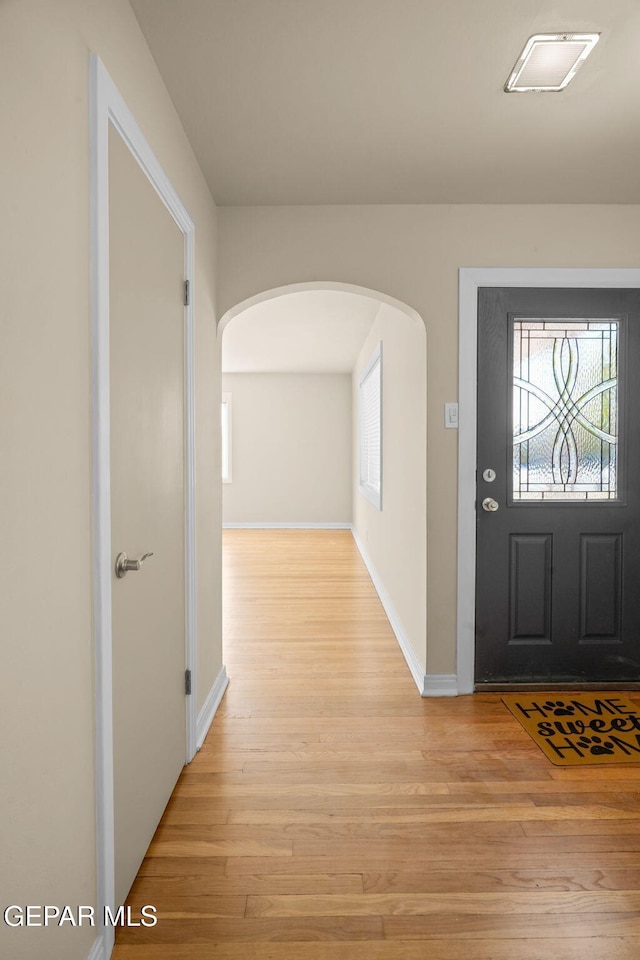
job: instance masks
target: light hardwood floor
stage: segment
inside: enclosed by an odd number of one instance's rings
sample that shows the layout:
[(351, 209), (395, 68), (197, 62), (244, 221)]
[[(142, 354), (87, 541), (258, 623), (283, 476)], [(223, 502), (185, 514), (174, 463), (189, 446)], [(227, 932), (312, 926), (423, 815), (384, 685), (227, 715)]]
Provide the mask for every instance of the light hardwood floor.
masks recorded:
[(233, 531), (225, 531), (225, 659), (232, 681), (201, 752), (183, 772), (129, 897), (134, 908), (153, 903), (160, 917), (157, 927), (119, 930), (114, 960), (550, 960), (639, 960), (640, 951), (640, 764), (561, 769), (550, 764), (495, 695), (421, 700), (350, 534), (342, 531)]

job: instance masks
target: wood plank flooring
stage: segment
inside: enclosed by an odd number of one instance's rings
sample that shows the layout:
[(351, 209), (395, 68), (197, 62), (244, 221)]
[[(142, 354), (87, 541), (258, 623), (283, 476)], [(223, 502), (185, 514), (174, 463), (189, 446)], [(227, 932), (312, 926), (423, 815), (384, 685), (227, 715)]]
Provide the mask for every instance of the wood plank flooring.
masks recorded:
[(203, 748), (181, 777), (128, 899), (135, 912), (144, 904), (156, 905), (160, 922), (154, 927), (119, 929), (114, 960), (564, 960), (637, 960), (640, 955), (640, 764), (562, 769), (549, 763), (495, 694), (421, 700), (349, 532), (339, 531), (232, 531), (224, 534), (225, 660), (232, 680)]

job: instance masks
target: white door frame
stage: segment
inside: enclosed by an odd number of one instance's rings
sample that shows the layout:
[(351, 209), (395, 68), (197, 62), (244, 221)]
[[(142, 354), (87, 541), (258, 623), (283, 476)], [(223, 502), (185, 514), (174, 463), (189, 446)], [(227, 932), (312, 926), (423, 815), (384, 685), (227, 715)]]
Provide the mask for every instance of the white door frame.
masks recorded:
[(493, 287), (640, 288), (640, 269), (630, 268), (459, 268), (459, 398), (458, 478), (457, 611), (457, 684), (459, 694), (474, 693), (476, 546), (476, 441), (477, 419), (477, 322), (478, 288)]
[[(114, 908), (114, 806), (112, 670), (112, 575), (110, 461), (109, 277), (109, 193), (108, 138), (110, 123), (119, 134), (183, 234), (185, 255), (184, 275), (190, 286), (190, 296), (184, 312), (185, 342), (185, 654), (186, 668), (191, 670), (193, 695), (186, 697), (187, 763), (196, 752), (196, 707), (197, 675), (195, 519), (195, 433), (193, 316), (194, 224), (99, 58), (91, 53), (89, 70), (91, 203), (91, 283), (93, 402), (93, 589), (95, 656), (96, 791), (97, 843), (97, 926), (102, 926), (104, 905)], [(103, 927), (92, 956), (110, 957), (114, 942), (114, 927)]]

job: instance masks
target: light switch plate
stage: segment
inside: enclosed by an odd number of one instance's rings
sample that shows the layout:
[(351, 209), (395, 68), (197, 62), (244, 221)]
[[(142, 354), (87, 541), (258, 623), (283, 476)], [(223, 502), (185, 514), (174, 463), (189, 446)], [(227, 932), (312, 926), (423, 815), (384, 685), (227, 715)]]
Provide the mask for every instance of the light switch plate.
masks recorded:
[(450, 429), (458, 429), (458, 402), (455, 403), (445, 403), (445, 428)]

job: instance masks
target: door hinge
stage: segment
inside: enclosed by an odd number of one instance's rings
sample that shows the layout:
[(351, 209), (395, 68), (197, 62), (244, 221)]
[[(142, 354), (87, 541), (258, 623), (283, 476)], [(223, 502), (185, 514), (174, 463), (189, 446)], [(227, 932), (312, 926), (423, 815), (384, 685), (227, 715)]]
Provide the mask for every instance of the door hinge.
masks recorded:
[(191, 670), (187, 669), (185, 672), (185, 695), (191, 695), (192, 691), (192, 677)]
[(185, 279), (184, 284), (184, 305), (186, 306), (190, 304), (190, 281)]

